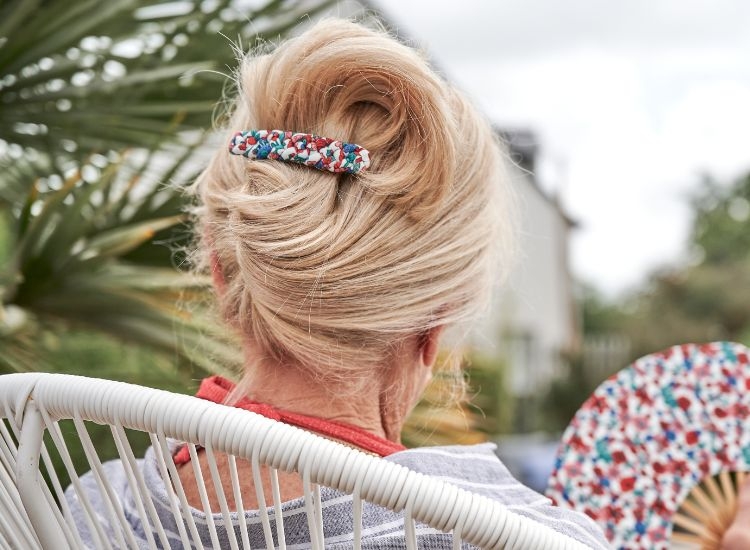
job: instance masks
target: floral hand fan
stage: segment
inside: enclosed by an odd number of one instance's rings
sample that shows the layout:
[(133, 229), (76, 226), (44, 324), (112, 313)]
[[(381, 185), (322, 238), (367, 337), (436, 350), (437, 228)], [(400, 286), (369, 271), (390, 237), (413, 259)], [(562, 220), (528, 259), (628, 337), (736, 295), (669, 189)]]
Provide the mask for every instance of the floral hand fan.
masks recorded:
[(719, 547), (722, 534), (734, 516), (736, 488), (743, 476), (732, 473), (750, 471), (750, 351), (742, 345), (724, 342), (701, 345), (684, 345), (642, 358), (602, 383), (576, 414), (564, 434), (546, 494), (558, 505), (584, 512), (600, 524), (611, 543), (617, 548), (668, 548), (671, 542), (692, 543), (703, 548)]

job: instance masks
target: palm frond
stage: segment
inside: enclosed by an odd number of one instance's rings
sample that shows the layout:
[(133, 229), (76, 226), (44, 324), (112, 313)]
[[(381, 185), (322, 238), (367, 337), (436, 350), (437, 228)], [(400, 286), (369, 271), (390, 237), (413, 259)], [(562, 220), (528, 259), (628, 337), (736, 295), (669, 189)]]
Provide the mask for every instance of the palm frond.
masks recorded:
[[(36, 333), (54, 327), (58, 333), (68, 328), (85, 328), (110, 334), (122, 340), (148, 346), (158, 351), (183, 357), (206, 370), (217, 371), (217, 365), (232, 366), (240, 360), (229, 338), (211, 331), (210, 312), (204, 307), (210, 287), (209, 281), (171, 267), (173, 250), (153, 243), (156, 236), (168, 242), (185, 241), (188, 231), (183, 213), (185, 200), (179, 187), (161, 184), (187, 169), (186, 181), (190, 180), (195, 169), (184, 164), (195, 153), (193, 148), (160, 150), (153, 154), (129, 153), (87, 160), (68, 170), (67, 179), (56, 173), (43, 174), (40, 165), (17, 166), (14, 177), (31, 179), (30, 191), (22, 207), (12, 210), (15, 229), (12, 235), (11, 257), (0, 270), (0, 281), (4, 310), (19, 313), (26, 322), (11, 324), (0, 319), (0, 335), (14, 341), (14, 352), (6, 362), (6, 368), (25, 369), (34, 357), (33, 348), (25, 344)], [(135, 262), (140, 249), (158, 249), (144, 257), (162, 256), (157, 262)], [(188, 309), (180, 307), (179, 303), (194, 304)]]
[(44, 370), (46, 365), (39, 353), (38, 328), (33, 321), (23, 309), (12, 305), (0, 305), (0, 350), (0, 373), (15, 372), (23, 372), (37, 370)]
[(131, 146), (153, 147), (182, 130), (208, 127), (218, 98), (235, 63), (233, 42), (252, 46), (259, 40), (277, 37), (299, 23), (301, 19), (331, 6), (335, 0), (305, 0), (296, 2), (269, 0), (253, 9), (245, 9), (235, 0), (184, 0), (180, 2), (140, 0), (86, 0), (74, 3), (57, 0), (16, 0), (0, 5), (0, 136), (0, 155), (32, 149), (50, 152), (54, 156), (84, 156), (92, 150), (103, 151)]

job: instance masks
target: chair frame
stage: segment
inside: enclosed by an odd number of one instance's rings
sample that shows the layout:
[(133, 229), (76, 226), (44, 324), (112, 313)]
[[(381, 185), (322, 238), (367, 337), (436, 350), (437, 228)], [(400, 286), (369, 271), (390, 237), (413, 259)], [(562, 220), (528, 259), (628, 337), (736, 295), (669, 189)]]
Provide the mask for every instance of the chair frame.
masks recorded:
[[(314, 502), (320, 484), (353, 495), (355, 548), (359, 548), (361, 532), (361, 503), (362, 499), (398, 512), (404, 511), (407, 548), (416, 548), (415, 520), (454, 536), (454, 548), (461, 548), (461, 541), (483, 548), (535, 548), (570, 550), (587, 548), (573, 539), (511, 511), (498, 502), (305, 431), (246, 411), (187, 396), (125, 383), (63, 374), (20, 373), (0, 376), (0, 413), (8, 423), (0, 421), (0, 519), (0, 542), (37, 545), (46, 548), (77, 548), (80, 541), (66, 510), (58, 508), (51, 494), (62, 495), (56, 475), (48, 486), (40, 472), (40, 456), (49, 473), (49, 457), (42, 438), (48, 429), (54, 441), (58, 420), (71, 419), (77, 423), (88, 421), (111, 426), (123, 462), (133, 460), (131, 449), (120, 448), (117, 434), (126, 429), (149, 432), (153, 446), (160, 446), (166, 468), (161, 468), (162, 477), (177, 471), (166, 448), (166, 437), (203, 446), (210, 458), (217, 452), (251, 462), (255, 472), (261, 464), (276, 470), (300, 472), (304, 481), (306, 506)], [(320, 509), (308, 508), (312, 549), (325, 548)], [(261, 516), (267, 542), (273, 540), (265, 506), (261, 505)], [(172, 489), (172, 506), (186, 505), (186, 500)], [(221, 512), (227, 524), (230, 514), (224, 502)], [(215, 463), (209, 460), (212, 476), (216, 476)], [(135, 475), (143, 495), (148, 493)], [(195, 445), (189, 446), (195, 464)], [(260, 487), (259, 502), (265, 502)], [(278, 506), (278, 496), (274, 490), (274, 502)], [(275, 517), (282, 516), (277, 506)], [(158, 533), (160, 527), (150, 524)], [(156, 548), (153, 538), (149, 546)]]

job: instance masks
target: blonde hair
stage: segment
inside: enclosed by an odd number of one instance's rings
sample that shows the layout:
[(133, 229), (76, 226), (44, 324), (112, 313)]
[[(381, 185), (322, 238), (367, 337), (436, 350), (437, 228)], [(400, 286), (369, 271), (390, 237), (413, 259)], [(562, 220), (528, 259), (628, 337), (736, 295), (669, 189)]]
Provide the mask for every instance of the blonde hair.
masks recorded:
[(406, 337), (471, 318), (488, 302), (493, 276), (498, 276), (492, 249), (509, 244), (509, 226), (504, 206), (503, 156), (490, 126), (461, 95), (439, 78), (417, 52), (386, 35), (351, 22), (330, 19), (319, 22), (303, 34), (280, 45), (272, 54), (244, 57), (238, 72), (238, 93), (223, 132), (227, 144), (233, 132), (248, 129), (278, 129), (312, 133), (362, 145), (370, 151), (371, 169), (359, 175), (341, 175), (276, 161), (249, 161), (218, 148), (197, 183), (203, 256), (215, 255), (224, 282), (218, 296), (222, 315), (249, 341), (257, 354), (301, 370), (316, 378), (352, 387), (367, 382), (395, 346)]

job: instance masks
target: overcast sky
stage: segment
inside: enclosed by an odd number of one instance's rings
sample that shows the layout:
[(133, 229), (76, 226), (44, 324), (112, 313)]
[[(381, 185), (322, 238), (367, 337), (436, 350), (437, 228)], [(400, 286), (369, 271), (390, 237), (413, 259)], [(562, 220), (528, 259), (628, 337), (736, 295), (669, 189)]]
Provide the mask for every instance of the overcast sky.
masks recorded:
[(392, 22), (428, 51), (451, 80), (470, 94), (496, 125), (535, 129), (542, 148), (538, 175), (544, 189), (559, 194), (567, 211), (582, 224), (572, 241), (572, 263), (575, 274), (613, 295), (643, 280), (651, 268), (684, 260), (689, 218), (687, 199), (703, 172), (729, 179), (750, 168), (750, 3), (745, 0), (631, 0), (624, 2), (597, 0), (462, 0), (451, 2), (416, 0), (375, 0)]

